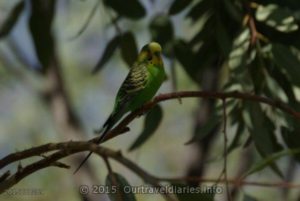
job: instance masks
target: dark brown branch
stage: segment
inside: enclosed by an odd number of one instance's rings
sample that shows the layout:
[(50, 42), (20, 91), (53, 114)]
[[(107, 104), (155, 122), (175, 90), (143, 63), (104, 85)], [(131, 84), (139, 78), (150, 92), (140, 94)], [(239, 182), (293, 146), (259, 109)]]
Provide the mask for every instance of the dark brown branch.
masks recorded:
[[(7, 156), (0, 160), (0, 169), (13, 162), (34, 156), (41, 156), (43, 153), (58, 150), (54, 153), (47, 156), (47, 157), (40, 160), (27, 166), (20, 168), (14, 175), (6, 177), (0, 184), (0, 193), (17, 183), (24, 178), (33, 173), (39, 170), (53, 165), (60, 159), (79, 152), (90, 150), (102, 156), (111, 157), (128, 168), (143, 179), (146, 182), (154, 186), (159, 188), (160, 186), (159, 182), (164, 179), (159, 179), (151, 175), (129, 160), (125, 158), (118, 152), (98, 146), (94, 143), (97, 139), (97, 137), (86, 142), (74, 142), (54, 143), (50, 143), (19, 152)], [(271, 99), (251, 94), (236, 92), (229, 92), (225, 93), (217, 92), (193, 91), (184, 91), (182, 92), (170, 93), (157, 96), (154, 100), (146, 104), (142, 107), (126, 116), (108, 135), (104, 140), (108, 140), (122, 133), (126, 130), (128, 124), (136, 117), (151, 109), (153, 107), (160, 102), (172, 99), (194, 97), (210, 98), (224, 100), (231, 98), (240, 99), (246, 101), (260, 102), (277, 108), (293, 116), (298, 119), (300, 119), (300, 113), (292, 109), (287, 105), (279, 101), (275, 101)], [(165, 197), (170, 200), (175, 200), (172, 196), (166, 193), (165, 192)], [(232, 184), (232, 181), (228, 182)]]
[[(146, 104), (142, 107), (126, 116), (114, 129), (113, 128), (103, 140), (106, 141), (119, 135), (127, 131), (127, 125), (136, 117), (148, 111), (158, 103), (164, 101), (172, 99), (177, 99), (178, 97), (185, 98), (194, 97), (209, 98), (218, 99), (222, 100), (232, 98), (238, 99), (246, 101), (258, 102), (269, 105), (273, 107), (281, 110), (300, 120), (300, 113), (294, 110), (287, 105), (279, 101), (275, 101), (266, 97), (259, 96), (247, 93), (241, 93), (236, 91), (224, 93), (220, 92), (192, 91), (184, 91), (180, 92), (170, 93), (163, 94), (156, 96), (154, 100)], [(14, 153), (7, 156), (0, 160), (0, 169), (13, 162), (27, 158), (33, 156), (37, 156), (43, 153), (59, 149), (65, 149), (65, 143), (50, 143), (36, 147), (23, 151)], [(88, 141), (95, 143), (99, 137), (96, 137)]]
[[(221, 92), (199, 91), (182, 91), (180, 92), (168, 93), (159, 95), (155, 97), (153, 101), (149, 102), (142, 107), (126, 116), (115, 128), (111, 130), (111, 131), (107, 136), (104, 141), (112, 138), (120, 134), (126, 128), (128, 124), (136, 118), (136, 117), (141, 115), (147, 111), (151, 110), (154, 106), (160, 102), (172, 99), (185, 98), (190, 98), (194, 97), (199, 98), (208, 98), (224, 100), (229, 98), (238, 99), (245, 101), (249, 101), (262, 103), (279, 109), (287, 113), (300, 120), (300, 112), (296, 111), (291, 108), (286, 104), (278, 100), (273, 100), (269, 98), (256, 95), (248, 93), (243, 93), (235, 91), (231, 92)], [(97, 138), (91, 140), (96, 143)]]
[(209, 183), (225, 183), (227, 182), (234, 186), (241, 187), (246, 185), (249, 186), (263, 187), (280, 188), (296, 188), (296, 189), (300, 188), (300, 183), (295, 184), (293, 183), (282, 181), (284, 182), (269, 182), (271, 181), (265, 182), (256, 182), (243, 180), (237, 179), (213, 179), (194, 177), (184, 177), (172, 178), (168, 178), (158, 177), (157, 179), (160, 181), (169, 182), (171, 183), (178, 182), (176, 183), (180, 182), (193, 181)]
[[(64, 149), (56, 152), (40, 160), (29, 165), (24, 167), (11, 176), (6, 178), (5, 180), (0, 183), (0, 193), (4, 192), (7, 189), (11, 187), (16, 184), (24, 178), (39, 170), (52, 166), (57, 161), (67, 156), (69, 156), (79, 152), (86, 151), (92, 151), (97, 154), (103, 157), (109, 157), (119, 162), (139, 176), (147, 183), (151, 184), (155, 187), (160, 188), (159, 180), (155, 177), (151, 175), (144, 170), (128, 159), (122, 156), (121, 152), (117, 151), (110, 150), (110, 149), (98, 146), (92, 143), (83, 141), (77, 142), (68, 142), (62, 143), (52, 144), (51, 149), (55, 148), (64, 147)], [(162, 195), (164, 195), (167, 200), (172, 201), (176, 201), (176, 198), (166, 193)], [(35, 149), (36, 151), (43, 151), (43, 149)], [(35, 155), (39, 155), (40, 153), (36, 152)]]

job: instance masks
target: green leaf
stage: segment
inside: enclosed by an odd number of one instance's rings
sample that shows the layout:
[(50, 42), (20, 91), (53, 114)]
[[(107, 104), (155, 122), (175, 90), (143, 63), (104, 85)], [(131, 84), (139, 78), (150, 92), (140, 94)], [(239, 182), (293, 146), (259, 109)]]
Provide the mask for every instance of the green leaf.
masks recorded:
[(169, 17), (165, 15), (157, 15), (159, 16), (155, 16), (152, 20), (149, 27), (150, 28), (150, 32), (152, 36), (152, 40), (157, 42), (164, 46), (164, 52), (166, 52), (166, 44), (170, 42), (174, 39), (174, 30), (173, 25)]
[(55, 15), (56, 9), (55, 11), (57, 1), (53, 1), (49, 0), (48, 1), (40, 0), (36, 0), (34, 1), (30, 1), (30, 9), (31, 11), (28, 23), (30, 32), (35, 50), (36, 55), (42, 67), (36, 69), (42, 74), (46, 73), (47, 69), (53, 65), (53, 60), (55, 49), (54, 37), (52, 33), (53, 23)]
[[(289, 121), (295, 126), (290, 126), (290, 128), (282, 127), (281, 128), (281, 132), (283, 139), (287, 146), (291, 149), (296, 149), (300, 148), (300, 130), (298, 120), (293, 119), (293, 120)], [(295, 154), (294, 157), (299, 163), (300, 161), (300, 154)]]
[(217, 191), (215, 186), (208, 187), (206, 186), (203, 187), (199, 186), (189, 186), (184, 184), (178, 183), (173, 183), (172, 186), (173, 187), (177, 197), (178, 197), (179, 201), (214, 201), (215, 194)]
[(177, 40), (174, 45), (174, 50), (175, 56), (186, 72), (191, 78), (197, 81), (200, 75), (200, 72), (198, 75), (197, 71), (200, 68), (197, 68), (195, 60), (195, 55), (191, 48), (192, 47), (185, 42), (186, 41), (181, 40)]
[[(275, 127), (273, 123), (266, 115), (262, 110), (259, 104), (257, 103), (248, 103), (248, 108), (250, 115), (252, 126), (249, 130), (252, 138), (258, 151), (263, 158), (267, 158), (270, 155), (281, 150), (281, 146), (277, 143), (277, 139), (274, 135), (275, 129)], [(271, 162), (269, 165), (275, 173), (281, 177), (282, 177), (282, 174), (278, 167), (275, 163)]]
[(130, 68), (132, 66), (135, 61), (137, 57), (138, 53), (136, 42), (134, 36), (131, 32), (127, 32), (122, 35), (121, 44), (121, 55), (123, 59), (127, 64)]
[(273, 44), (272, 46), (272, 50), (273, 58), (276, 64), (280, 67), (286, 72), (293, 83), (294, 84), (298, 86), (300, 86), (300, 78), (299, 80), (300, 74), (300, 61), (291, 51), (289, 47), (279, 44)]
[(282, 72), (282, 68), (281, 70), (277, 65), (274, 65), (273, 61), (269, 61), (267, 65), (266, 64), (266, 69), (270, 75), (278, 84), (283, 90), (287, 97), (288, 97), (290, 104), (295, 104), (296, 102), (296, 98), (293, 89), (292, 83), (288, 80), (287, 75)]
[(235, 70), (239, 68), (244, 68), (247, 61), (247, 54), (246, 54), (249, 47), (250, 33), (251, 32), (247, 29), (245, 29), (241, 31), (241, 32), (235, 39), (233, 43), (233, 47), (231, 52), (230, 53), (228, 63), (229, 67), (231, 70)]
[(297, 23), (292, 13), (289, 9), (278, 7), (278, 5), (274, 4), (270, 4), (265, 6), (262, 5), (258, 6), (256, 13), (256, 19), (259, 21), (264, 22), (269, 26), (274, 28), (281, 32), (283, 32), (287, 33), (295, 31), (299, 28)]
[(243, 122), (240, 122), (238, 125), (238, 127), (236, 131), (235, 136), (231, 143), (228, 147), (228, 154), (232, 152), (232, 151), (238, 147), (239, 147), (240, 143), (240, 139), (245, 129), (245, 126)]
[(131, 151), (139, 147), (143, 144), (152, 136), (159, 126), (161, 121), (163, 117), (163, 112), (160, 106), (158, 105), (156, 105), (152, 110), (148, 112), (144, 122), (144, 128), (142, 132), (132, 145), (130, 146), (129, 151)]
[(95, 14), (100, 2), (101, 1), (97, 1), (93, 8), (92, 9), (85, 22), (79, 30), (71, 39), (74, 39), (78, 37), (85, 31), (87, 27), (90, 23), (90, 22)]
[(93, 74), (99, 71), (107, 62), (111, 57), (117, 48), (120, 44), (120, 39), (121, 37), (117, 35), (109, 41), (106, 47), (102, 56), (94, 68), (92, 72)]
[(274, 164), (274, 162), (282, 157), (287, 156), (292, 156), (295, 154), (299, 154), (300, 152), (300, 148), (296, 149), (288, 149), (280, 151), (281, 152), (274, 153), (264, 158), (263, 160), (259, 161), (256, 163), (247, 171), (243, 177), (245, 177), (262, 170), (267, 167), (273, 164)]
[(10, 13), (7, 18), (1, 26), (0, 29), (0, 39), (8, 35), (13, 28), (19, 18), (19, 17), (23, 10), (25, 5), (24, 1), (20, 1), (20, 2), (16, 4), (16, 5), (12, 10)]
[(224, 6), (225, 9), (230, 17), (234, 20), (239, 23), (241, 23), (241, 22), (243, 18), (243, 14), (241, 10), (241, 9), (237, 8), (239, 7), (234, 4), (237, 2), (233, 1), (223, 0), (222, 2)]
[(123, 176), (117, 173), (112, 173), (114, 174), (108, 174), (106, 178), (106, 185), (108, 188), (108, 195), (111, 201), (136, 201), (135, 195), (131, 192), (129, 192), (127, 191), (130, 186), (131, 186)]
[(190, 0), (174, 0), (174, 1), (169, 10), (169, 14), (171, 15), (175, 15), (183, 10), (191, 3), (193, 2)]
[(201, 127), (202, 128), (197, 129), (195, 138), (198, 140), (201, 140), (209, 134), (220, 125), (220, 117), (218, 115), (214, 114), (210, 116), (206, 124)]
[(223, 23), (219, 20), (217, 20), (216, 25), (216, 38), (220, 49), (225, 58), (227, 58), (229, 54), (232, 47), (232, 42), (226, 29)]
[(254, 86), (254, 90), (256, 94), (260, 94), (263, 90), (264, 89), (266, 84), (265, 67), (261, 53), (258, 51), (254, 59), (249, 66), (249, 70), (252, 80), (252, 82)]
[(119, 15), (129, 18), (133, 19), (137, 19), (141, 18), (145, 16), (146, 12), (144, 8), (141, 3), (137, 0), (125, 0), (127, 1), (121, 0), (104, 0), (104, 3), (105, 5), (110, 7), (116, 11)]
[(206, 13), (210, 11), (213, 8), (212, 4), (213, 6), (212, 2), (214, 1), (205, 1), (203, 0), (194, 5), (190, 11), (188, 12), (187, 17), (191, 18), (194, 21), (198, 20), (201, 17)]

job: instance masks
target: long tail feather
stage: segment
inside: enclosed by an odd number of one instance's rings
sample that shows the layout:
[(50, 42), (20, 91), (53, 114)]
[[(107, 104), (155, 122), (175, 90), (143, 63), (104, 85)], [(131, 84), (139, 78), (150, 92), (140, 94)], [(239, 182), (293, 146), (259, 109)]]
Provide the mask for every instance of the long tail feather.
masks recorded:
[[(101, 133), (103, 131), (102, 135), (100, 137), (96, 142), (96, 144), (100, 144), (104, 139), (106, 135), (111, 128), (113, 124), (112, 125), (113, 120), (113, 116), (111, 114), (110, 116), (106, 121), (103, 126), (102, 129), (96, 130), (96, 133)], [(73, 174), (77, 174), (76, 173), (89, 158), (93, 152), (91, 150), (88, 154), (83, 160), (80, 164), (76, 169)]]
[[(73, 174), (77, 174), (75, 173), (78, 172), (78, 171), (82, 166), (89, 158), (93, 152), (91, 150), (88, 154), (83, 160), (80, 164), (76, 169)], [(106, 127), (105, 130), (101, 136), (96, 142), (96, 144), (100, 144), (103, 140), (110, 128), (108, 127)]]

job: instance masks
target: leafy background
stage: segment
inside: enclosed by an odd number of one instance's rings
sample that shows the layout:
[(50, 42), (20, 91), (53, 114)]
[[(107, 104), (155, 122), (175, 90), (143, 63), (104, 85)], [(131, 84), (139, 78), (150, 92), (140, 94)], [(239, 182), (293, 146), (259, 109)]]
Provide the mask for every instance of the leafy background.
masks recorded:
[[(116, 92), (122, 82), (135, 58), (140, 47), (151, 40), (156, 40), (163, 45), (165, 66), (169, 77), (158, 93), (187, 90), (230, 91), (235, 90), (264, 96), (284, 102), (297, 111), (300, 111), (299, 103), (300, 52), (300, 3), (296, 0), (258, 0), (254, 1), (240, 0), (169, 0), (165, 1), (151, 0), (132, 0), (128, 1), (114, 0), (73, 0), (15, 1), (0, 1), (0, 97), (1, 157), (12, 152), (48, 142), (54, 142), (73, 139), (72, 135), (65, 135), (56, 123), (61, 121), (53, 114), (47, 94), (50, 70), (59, 67), (65, 91), (69, 96), (71, 116), (76, 118), (74, 125), (79, 125), (86, 135), (80, 138), (88, 139), (93, 137), (93, 130), (99, 126), (110, 113)], [(104, 145), (120, 150), (139, 165), (155, 175), (163, 177), (194, 176), (217, 179), (223, 166), (222, 109), (220, 102), (211, 100), (184, 99), (181, 104), (176, 100), (165, 102), (159, 107), (130, 124), (131, 131), (112, 140)], [(299, 178), (299, 154), (296, 149), (300, 147), (299, 126), (298, 121), (276, 109), (254, 103), (231, 100), (227, 103), (229, 148), (228, 163), (228, 178), (246, 177), (248, 181), (277, 182), (283, 181), (296, 182)], [(42, 188), (45, 195), (27, 198), (41, 200), (80, 200), (78, 189), (72, 180), (72, 171), (58, 170), (54, 167), (41, 171), (20, 182), (15, 188)], [(267, 188), (255, 186), (245, 186), (240, 189), (231, 188), (233, 200), (296, 200), (300, 198), (299, 189)], [(91, 160), (92, 169), (97, 178), (99, 184), (104, 184), (107, 173), (104, 163), (95, 156)], [(114, 171), (126, 178), (131, 185), (141, 185), (142, 181), (117, 163), (112, 163)], [(154, 196), (137, 194), (137, 200), (152, 200)], [(216, 194), (214, 200), (225, 200), (225, 194)], [(3, 195), (8, 200), (19, 200), (22, 198)], [(198, 182), (190, 182), (186, 185), (198, 185)], [(159, 195), (154, 195), (157, 200), (164, 199)], [(85, 183), (86, 179), (83, 175), (81, 183)], [(198, 196), (197, 200), (209, 200)], [(182, 201), (189, 198), (178, 196)], [(109, 199), (105, 194), (102, 199)]]

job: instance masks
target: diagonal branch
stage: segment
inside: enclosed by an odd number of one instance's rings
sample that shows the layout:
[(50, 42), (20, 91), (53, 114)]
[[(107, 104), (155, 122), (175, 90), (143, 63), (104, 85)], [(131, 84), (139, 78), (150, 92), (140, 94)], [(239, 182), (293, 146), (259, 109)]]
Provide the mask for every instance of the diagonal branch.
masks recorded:
[[(46, 152), (57, 151), (48, 155), (42, 159), (27, 166), (19, 168), (15, 174), (11, 175), (7, 174), (5, 177), (1, 177), (2, 179), (0, 183), (0, 193), (14, 185), (24, 178), (41, 169), (51, 166), (61, 159), (79, 152), (91, 150), (101, 156), (104, 156), (112, 158), (125, 166), (143, 179), (145, 182), (150, 184), (157, 188), (161, 187), (159, 183), (163, 180), (151, 175), (131, 161), (122, 156), (120, 152), (101, 147), (95, 144), (98, 138), (97, 137), (87, 141), (68, 142), (56, 143), (50, 143), (11, 154), (8, 155), (0, 160), (0, 169), (14, 162), (34, 156), (42, 156)], [(142, 107), (132, 112), (128, 115), (113, 129), (109, 133), (105, 139), (105, 141), (117, 136), (127, 131), (127, 125), (137, 117), (148, 111), (160, 102), (173, 99), (194, 97), (199, 98), (210, 98), (223, 100), (231, 98), (246, 101), (258, 102), (269, 105), (289, 114), (298, 119), (300, 119), (300, 113), (294, 110), (287, 105), (279, 101), (277, 101), (264, 97), (246, 93), (241, 93), (236, 91), (224, 93), (220, 92), (196, 91), (184, 91), (172, 93), (162, 94), (158, 96), (152, 101), (146, 104)], [(162, 192), (166, 199), (171, 200), (176, 200), (174, 197), (166, 192)]]
[[(131, 122), (138, 116), (148, 111), (160, 102), (173, 99), (184, 98), (191, 98), (191, 97), (220, 99), (221, 100), (232, 98), (235, 99), (239, 99), (245, 101), (259, 102), (273, 107), (281, 110), (300, 120), (300, 113), (294, 110), (286, 104), (282, 103), (283, 102), (273, 100), (269, 98), (255, 95), (247, 93), (241, 93), (236, 91), (223, 93), (221, 92), (197, 91), (181, 91), (183, 92), (178, 92), (162, 94), (155, 97), (153, 101), (149, 102), (142, 107), (133, 112), (128, 115), (113, 129), (112, 129), (104, 139), (103, 143), (104, 142), (121, 134), (127, 129), (127, 125)], [(22, 159), (34, 156), (38, 156), (43, 153), (60, 149), (65, 149), (65, 142), (61, 143), (50, 143), (36, 147), (23, 151), (10, 154), (0, 160), (0, 169), (4, 167), (9, 164)], [(99, 137), (96, 137), (88, 141), (94, 143), (95, 143)]]
[[(54, 143), (50, 146), (47, 146), (53, 149), (56, 148), (63, 147), (63, 150), (56, 151), (56, 152), (40, 160), (29, 165), (19, 169), (16, 173), (8, 177), (3, 181), (1, 181), (0, 186), (0, 193), (4, 192), (7, 189), (11, 187), (16, 184), (24, 178), (32, 174), (33, 173), (50, 166), (57, 161), (65, 157), (84, 151), (92, 151), (97, 154), (103, 157), (109, 157), (119, 162), (139, 176), (146, 182), (157, 188), (163, 187), (159, 184), (159, 180), (155, 177), (148, 173), (133, 162), (126, 158), (122, 156), (121, 151), (114, 151), (110, 149), (98, 146), (92, 143), (83, 141), (79, 141), (77, 142)], [(163, 194), (167, 200), (172, 201), (177, 201), (172, 195), (165, 192)], [(36, 155), (39, 154), (38, 151), (43, 151), (43, 149), (35, 149)], [(28, 149), (23, 153), (27, 153)]]

